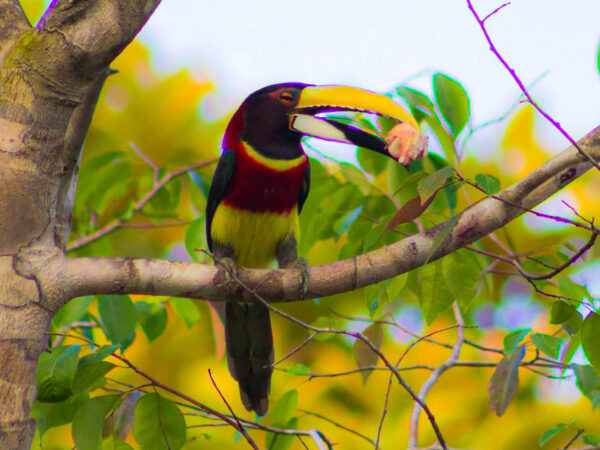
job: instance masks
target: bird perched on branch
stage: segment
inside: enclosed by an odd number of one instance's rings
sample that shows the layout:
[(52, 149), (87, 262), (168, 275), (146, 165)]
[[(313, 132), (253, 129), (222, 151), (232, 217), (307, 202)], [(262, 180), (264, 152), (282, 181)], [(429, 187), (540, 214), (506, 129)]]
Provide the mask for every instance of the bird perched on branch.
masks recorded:
[[(223, 140), (223, 151), (216, 169), (207, 201), (206, 218), (208, 245), (216, 260), (230, 272), (237, 267), (264, 268), (276, 260), (280, 268), (297, 267), (308, 276), (306, 260), (297, 257), (298, 217), (309, 191), (309, 161), (301, 146), (301, 139), (306, 136), (347, 143), (391, 156), (405, 164), (422, 155), (426, 145), (415, 119), (405, 110), (387, 97), (356, 88), (341, 86), (317, 86), (298, 83), (284, 83), (269, 86), (252, 93), (241, 105), (230, 121)], [(238, 381), (242, 401), (247, 410), (262, 416), (267, 410), (274, 353), (269, 311), (265, 304), (236, 302), (231, 299), (225, 305), (225, 329), (228, 364), (232, 377)], [(321, 115), (338, 111), (369, 112), (395, 120), (398, 124), (387, 137)]]

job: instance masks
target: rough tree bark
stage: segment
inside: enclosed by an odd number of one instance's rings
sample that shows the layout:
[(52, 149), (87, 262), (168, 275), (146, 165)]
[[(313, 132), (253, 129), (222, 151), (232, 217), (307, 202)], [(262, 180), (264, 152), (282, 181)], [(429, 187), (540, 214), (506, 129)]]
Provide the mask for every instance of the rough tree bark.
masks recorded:
[[(108, 293), (141, 293), (223, 300), (227, 299), (227, 288), (214, 268), (206, 265), (158, 260), (111, 258), (66, 258), (65, 247), (70, 230), (71, 208), (81, 147), (103, 82), (110, 73), (109, 64), (132, 39), (155, 9), (160, 0), (54, 0), (38, 25), (32, 29), (20, 8), (18, 0), (0, 0), (0, 449), (30, 448), (35, 426), (29, 414), (35, 395), (35, 368), (38, 356), (47, 346), (47, 333), (52, 315), (69, 300), (78, 295)], [(544, 200), (589, 169), (592, 165), (573, 148), (568, 148), (517, 184), (497, 195), (508, 202), (487, 198), (467, 209), (451, 227), (443, 224), (389, 246), (352, 259), (310, 269), (308, 299), (347, 291), (386, 279), (439, 258), (488, 234)], [(264, 297), (277, 301), (298, 300), (301, 290), (298, 273), (291, 270), (267, 271), (254, 270), (241, 272), (241, 280)], [(578, 143), (596, 160), (600, 158), (600, 131), (599, 127)], [(448, 234), (442, 245), (432, 253), (433, 242), (440, 233)], [(244, 292), (248, 301), (254, 300), (249, 292)]]
[(24, 15), (17, 0), (0, 0), (0, 449), (29, 448), (35, 429), (34, 421), (28, 416), (35, 396), (35, 367), (39, 353), (47, 347), (47, 333), (52, 315), (68, 298), (61, 286), (43, 286), (38, 275), (50, 261), (63, 255), (70, 228), (70, 214), (80, 149), (102, 84), (109, 72), (109, 64), (135, 36), (158, 4), (158, 0), (53, 1), (38, 25), (32, 28)]

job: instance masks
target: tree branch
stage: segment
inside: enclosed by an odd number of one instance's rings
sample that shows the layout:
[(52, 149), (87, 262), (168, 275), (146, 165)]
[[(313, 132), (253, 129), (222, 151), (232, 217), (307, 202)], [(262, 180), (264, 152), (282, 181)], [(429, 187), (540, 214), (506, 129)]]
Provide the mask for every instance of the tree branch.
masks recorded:
[[(396, 276), (442, 257), (475, 241), (501, 227), (543, 201), (589, 170), (593, 166), (573, 147), (569, 147), (523, 179), (492, 198), (488, 197), (471, 206), (461, 213), (443, 243), (432, 252), (434, 242), (437, 236), (447, 231), (448, 222), (404, 239), (396, 243), (353, 258), (310, 268), (307, 299), (328, 296), (349, 291)], [(178, 296), (219, 301), (227, 300), (231, 293), (225, 285), (225, 275), (212, 266), (154, 259), (100, 258), (81, 258), (69, 259), (61, 255), (56, 256), (45, 264), (40, 275), (44, 286), (55, 289), (59, 285), (65, 300), (82, 295), (129, 293)], [(240, 279), (260, 296), (272, 302), (292, 301), (303, 298), (299, 272), (293, 268), (275, 271), (240, 269)], [(596, 159), (600, 158), (600, 126), (579, 141), (579, 146)], [(256, 301), (252, 293), (240, 288), (236, 294), (249, 301)]]
[(38, 31), (45, 31), (55, 35), (69, 47), (69, 51), (60, 53), (58, 57), (63, 59), (60, 69), (64, 70), (66, 65), (70, 66), (68, 72), (89, 73), (96, 73), (107, 66), (133, 39), (141, 29), (159, 4), (161, 0), (117, 0), (100, 2), (89, 0), (54, 0), (44, 14), (37, 26)]
[(480, 17), (473, 6), (471, 0), (466, 0), (469, 9), (473, 15), (481, 29), (487, 42), (490, 46), (490, 50), (509, 73), (516, 83), (528, 102), (553, 126), (583, 155), (600, 171), (600, 166), (597, 161), (582, 148), (578, 144), (566, 131), (561, 124), (548, 114), (533, 98), (515, 71), (497, 49), (492, 40), (486, 28), (485, 23), (488, 19), (510, 4), (510, 2), (505, 3), (498, 7), (482, 19)]
[[(420, 389), (419, 396), (423, 402), (428, 393), (443, 373), (455, 365), (460, 354), (461, 349), (464, 342), (464, 322), (457, 303), (454, 301), (453, 308), (454, 314), (458, 324), (457, 331), (457, 340), (450, 357), (441, 365), (436, 368)], [(412, 411), (409, 432), (409, 448), (417, 448), (418, 440), (418, 427), (421, 410), (420, 405), (415, 404)]]

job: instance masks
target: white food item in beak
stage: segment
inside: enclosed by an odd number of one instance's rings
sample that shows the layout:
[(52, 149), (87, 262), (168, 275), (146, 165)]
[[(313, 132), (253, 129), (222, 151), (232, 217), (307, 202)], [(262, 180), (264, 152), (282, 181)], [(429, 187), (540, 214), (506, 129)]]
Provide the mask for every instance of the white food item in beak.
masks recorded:
[(428, 139), (419, 129), (408, 123), (400, 123), (390, 130), (385, 139), (387, 144), (387, 148), (391, 156), (398, 160), (399, 163), (406, 165), (415, 160), (425, 155), (428, 143)]

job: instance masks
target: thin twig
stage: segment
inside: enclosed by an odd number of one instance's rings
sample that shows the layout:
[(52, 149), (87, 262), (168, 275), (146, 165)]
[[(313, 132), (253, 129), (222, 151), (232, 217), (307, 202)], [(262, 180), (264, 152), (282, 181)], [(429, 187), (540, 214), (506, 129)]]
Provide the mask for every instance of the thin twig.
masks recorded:
[(502, 9), (507, 6), (511, 4), (511, 2), (507, 2), (503, 4), (495, 9), (483, 18), (481, 22), (482, 24), (484, 23), (490, 18), (497, 13)]
[(335, 426), (336, 427), (346, 431), (363, 439), (370, 443), (370, 444), (375, 445), (375, 441), (359, 432), (354, 429), (347, 427), (341, 424), (326, 416), (321, 415), (321, 414), (298, 408), (297, 411), (309, 415), (316, 417), (325, 421)]
[(56, 347), (60, 345), (63, 341), (67, 333), (71, 330), (77, 328), (88, 328), (97, 326), (97, 323), (92, 321), (80, 321), (72, 323), (62, 331), (63, 335), (58, 335), (52, 344), (52, 347)]
[[(453, 302), (453, 309), (458, 326), (457, 331), (457, 340), (452, 353), (448, 360), (438, 367), (436, 369), (422, 387), (419, 393), (419, 396), (423, 402), (429, 391), (438, 380), (441, 375), (455, 364), (459, 356), (463, 344), (464, 336), (464, 322), (457, 303)], [(409, 431), (409, 448), (416, 448), (418, 441), (418, 425), (421, 409), (420, 404), (415, 404), (412, 412)]]
[(130, 147), (132, 148), (135, 153), (139, 156), (153, 169), (154, 173), (154, 184), (157, 184), (159, 181), (160, 168), (154, 162), (151, 158), (140, 150), (139, 149), (133, 142), (129, 142)]
[[(311, 373), (307, 375), (297, 375), (300, 376), (307, 376), (309, 381), (315, 378), (332, 378), (337, 377), (357, 374), (365, 372), (374, 371), (389, 371), (388, 367), (384, 367), (373, 365), (363, 367), (340, 372), (330, 373)], [(427, 365), (411, 365), (413, 366), (408, 366), (396, 368), (397, 371), (426, 370), (433, 371), (435, 367)]]
[[(397, 370), (402, 361), (411, 349), (415, 347), (419, 343), (430, 338), (432, 336), (439, 333), (461, 326), (462, 325), (455, 325), (440, 329), (419, 337), (417, 339), (410, 343), (401, 355), (395, 365)], [(381, 418), (378, 425), (378, 428), (376, 444), (376, 449), (379, 448), (380, 439), (387, 411), (391, 390), (392, 375), (391, 373), (388, 380), (388, 384), (384, 401), (384, 406), (382, 412)], [(431, 367), (431, 370), (436, 370), (435, 368)]]
[(381, 435), (383, 428), (384, 421), (387, 414), (387, 409), (391, 392), (392, 382), (393, 377), (391, 373), (388, 379), (388, 383), (384, 400), (384, 405), (382, 411), (381, 418), (378, 425), (375, 447), (376, 450), (380, 448), (380, 443)]
[[(341, 318), (352, 321), (367, 323), (376, 323), (386, 325), (390, 325), (411, 336), (417, 338), (422, 338), (419, 334), (413, 332), (399, 324), (395, 319), (390, 320), (378, 319), (371, 319), (363, 317), (346, 316), (339, 313), (330, 308), (331, 313)], [(450, 349), (452, 349), (452, 346), (443, 342), (423, 336), (423, 340), (430, 343)]]
[(480, 27), (487, 41), (492, 52), (509, 73), (530, 104), (558, 131), (569, 141), (572, 146), (600, 171), (600, 166), (588, 153), (584, 151), (559, 123), (544, 110), (541, 107), (532, 97), (524, 84), (514, 70), (499, 52), (491, 39), (484, 22), (510, 3), (506, 3), (497, 8), (482, 20), (474, 8), (471, 0), (466, 0), (468, 8), (472, 13)]
[(210, 369), (208, 369), (208, 373), (211, 381), (216, 390), (228, 409), (238, 425), (238, 429), (240, 432), (246, 439), (249, 443), (252, 442), (247, 432), (241, 423), (239, 419), (226, 399), (218, 387), (213, 377)]
[(274, 367), (278, 365), (286, 360), (299, 351), (311, 342), (316, 336), (316, 334), (312, 333), (314, 334), (309, 335), (307, 339), (306, 339), (298, 346), (279, 360), (271, 365)]
[(572, 438), (563, 448), (563, 450), (566, 450), (570, 448), (572, 444), (574, 444), (577, 440), (584, 432), (586, 430), (582, 429), (578, 429), (576, 433)]
[[(308, 430), (284, 429), (266, 425), (241, 418), (238, 419), (247, 427), (258, 430), (270, 432), (283, 435), (307, 436), (313, 438), (318, 447), (321, 448), (319, 441), (323, 441), (329, 448), (333, 448), (331, 443), (319, 430)], [(202, 411), (192, 412), (184, 413), (184, 415), (201, 417), (210, 420), (219, 420), (215, 417)], [(199, 424), (188, 428), (197, 427), (207, 427), (212, 425), (210, 424)], [(229, 426), (226, 424), (216, 423), (211, 426)], [(187, 404), (181, 404), (181, 406), (192, 407)], [(318, 439), (315, 439), (315, 432), (317, 433)]]

